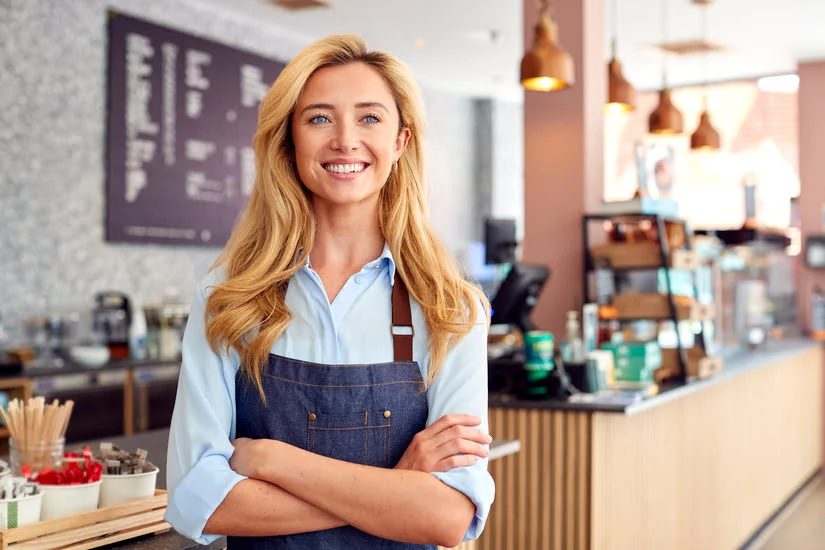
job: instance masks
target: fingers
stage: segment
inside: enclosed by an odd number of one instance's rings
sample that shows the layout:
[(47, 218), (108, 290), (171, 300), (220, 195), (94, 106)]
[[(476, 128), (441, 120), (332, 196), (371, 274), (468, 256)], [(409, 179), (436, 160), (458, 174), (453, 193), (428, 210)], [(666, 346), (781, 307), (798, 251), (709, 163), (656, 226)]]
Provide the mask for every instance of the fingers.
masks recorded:
[(459, 425), (455, 425), (441, 432), (432, 439), (436, 446), (441, 446), (453, 440), (466, 440), (482, 444), (487, 444), (491, 443), (492, 439), (489, 435), (474, 427), (468, 427)]
[(486, 445), (463, 439), (455, 439), (446, 443), (437, 449), (438, 454), (440, 458), (446, 458), (446, 457), (458, 454), (471, 454), (483, 458), (487, 458), (489, 455), (489, 451)]
[(475, 464), (479, 459), (479, 457), (471, 454), (467, 454), (463, 455), (456, 455), (450, 456), (441, 460), (436, 463), (431, 470), (431, 472), (445, 472), (454, 468), (465, 467)]
[(431, 431), (433, 435), (456, 426), (477, 426), (481, 424), (481, 419), (472, 415), (462, 414), (450, 414), (442, 416), (424, 431)]

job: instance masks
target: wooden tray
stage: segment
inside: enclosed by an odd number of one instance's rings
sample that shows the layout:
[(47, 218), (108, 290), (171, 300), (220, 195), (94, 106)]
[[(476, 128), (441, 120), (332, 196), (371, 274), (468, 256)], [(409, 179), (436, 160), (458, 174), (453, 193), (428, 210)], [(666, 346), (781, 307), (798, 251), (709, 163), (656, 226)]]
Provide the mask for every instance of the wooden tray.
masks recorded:
[(170, 530), (171, 526), (162, 519), (167, 505), (167, 493), (157, 489), (154, 496), (67, 517), (43, 521), (22, 527), (0, 531), (0, 549), (33, 550), (57, 549), (64, 550), (78, 550), (94, 548), (149, 534), (156, 534)]

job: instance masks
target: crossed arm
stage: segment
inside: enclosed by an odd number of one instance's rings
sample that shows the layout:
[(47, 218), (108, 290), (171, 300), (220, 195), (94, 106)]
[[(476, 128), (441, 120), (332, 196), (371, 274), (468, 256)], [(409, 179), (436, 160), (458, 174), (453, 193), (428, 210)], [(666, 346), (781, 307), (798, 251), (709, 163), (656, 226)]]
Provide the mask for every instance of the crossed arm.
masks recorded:
[(391, 470), (354, 464), (317, 455), (278, 441), (239, 439), (234, 442), (235, 450), (229, 464), (235, 472), (250, 477), (234, 487), (208, 520), (204, 531), (229, 535), (266, 536), (302, 533), (349, 525), (377, 536), (404, 542), (452, 547), (460, 543), (475, 513), (475, 504), (462, 493), (441, 482), (429, 473), (470, 465), (488, 453), (489, 436), (474, 428), (481, 420), (468, 415), (447, 415), (417, 434), (396, 468)]

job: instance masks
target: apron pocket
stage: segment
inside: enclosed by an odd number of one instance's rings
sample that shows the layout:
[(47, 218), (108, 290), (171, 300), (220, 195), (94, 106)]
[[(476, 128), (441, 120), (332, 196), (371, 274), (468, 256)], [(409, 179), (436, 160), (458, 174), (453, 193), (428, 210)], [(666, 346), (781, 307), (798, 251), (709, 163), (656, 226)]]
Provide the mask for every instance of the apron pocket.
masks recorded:
[(390, 441), (391, 419), (391, 412), (386, 410), (369, 411), (344, 413), (309, 413), (307, 419), (307, 450), (324, 456), (353, 463), (386, 468), (390, 467), (391, 457)]

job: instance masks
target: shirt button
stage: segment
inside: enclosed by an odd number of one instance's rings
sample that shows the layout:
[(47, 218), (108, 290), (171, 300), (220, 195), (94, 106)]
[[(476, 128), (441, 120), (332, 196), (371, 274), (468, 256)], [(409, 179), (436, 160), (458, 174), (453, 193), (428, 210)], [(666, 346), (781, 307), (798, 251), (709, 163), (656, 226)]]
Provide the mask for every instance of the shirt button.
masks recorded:
[(317, 416), (313, 413), (310, 412), (308, 415), (309, 421), (315, 421), (317, 418)]
[(386, 410), (383, 414), (384, 417), (386, 418), (390, 418), (391, 416), (391, 412), (388, 410)]
[(355, 278), (356, 285), (357, 284), (361, 284), (362, 280), (361, 276)]
[(375, 269), (379, 269), (380, 268), (380, 264), (376, 264), (372, 267)]

